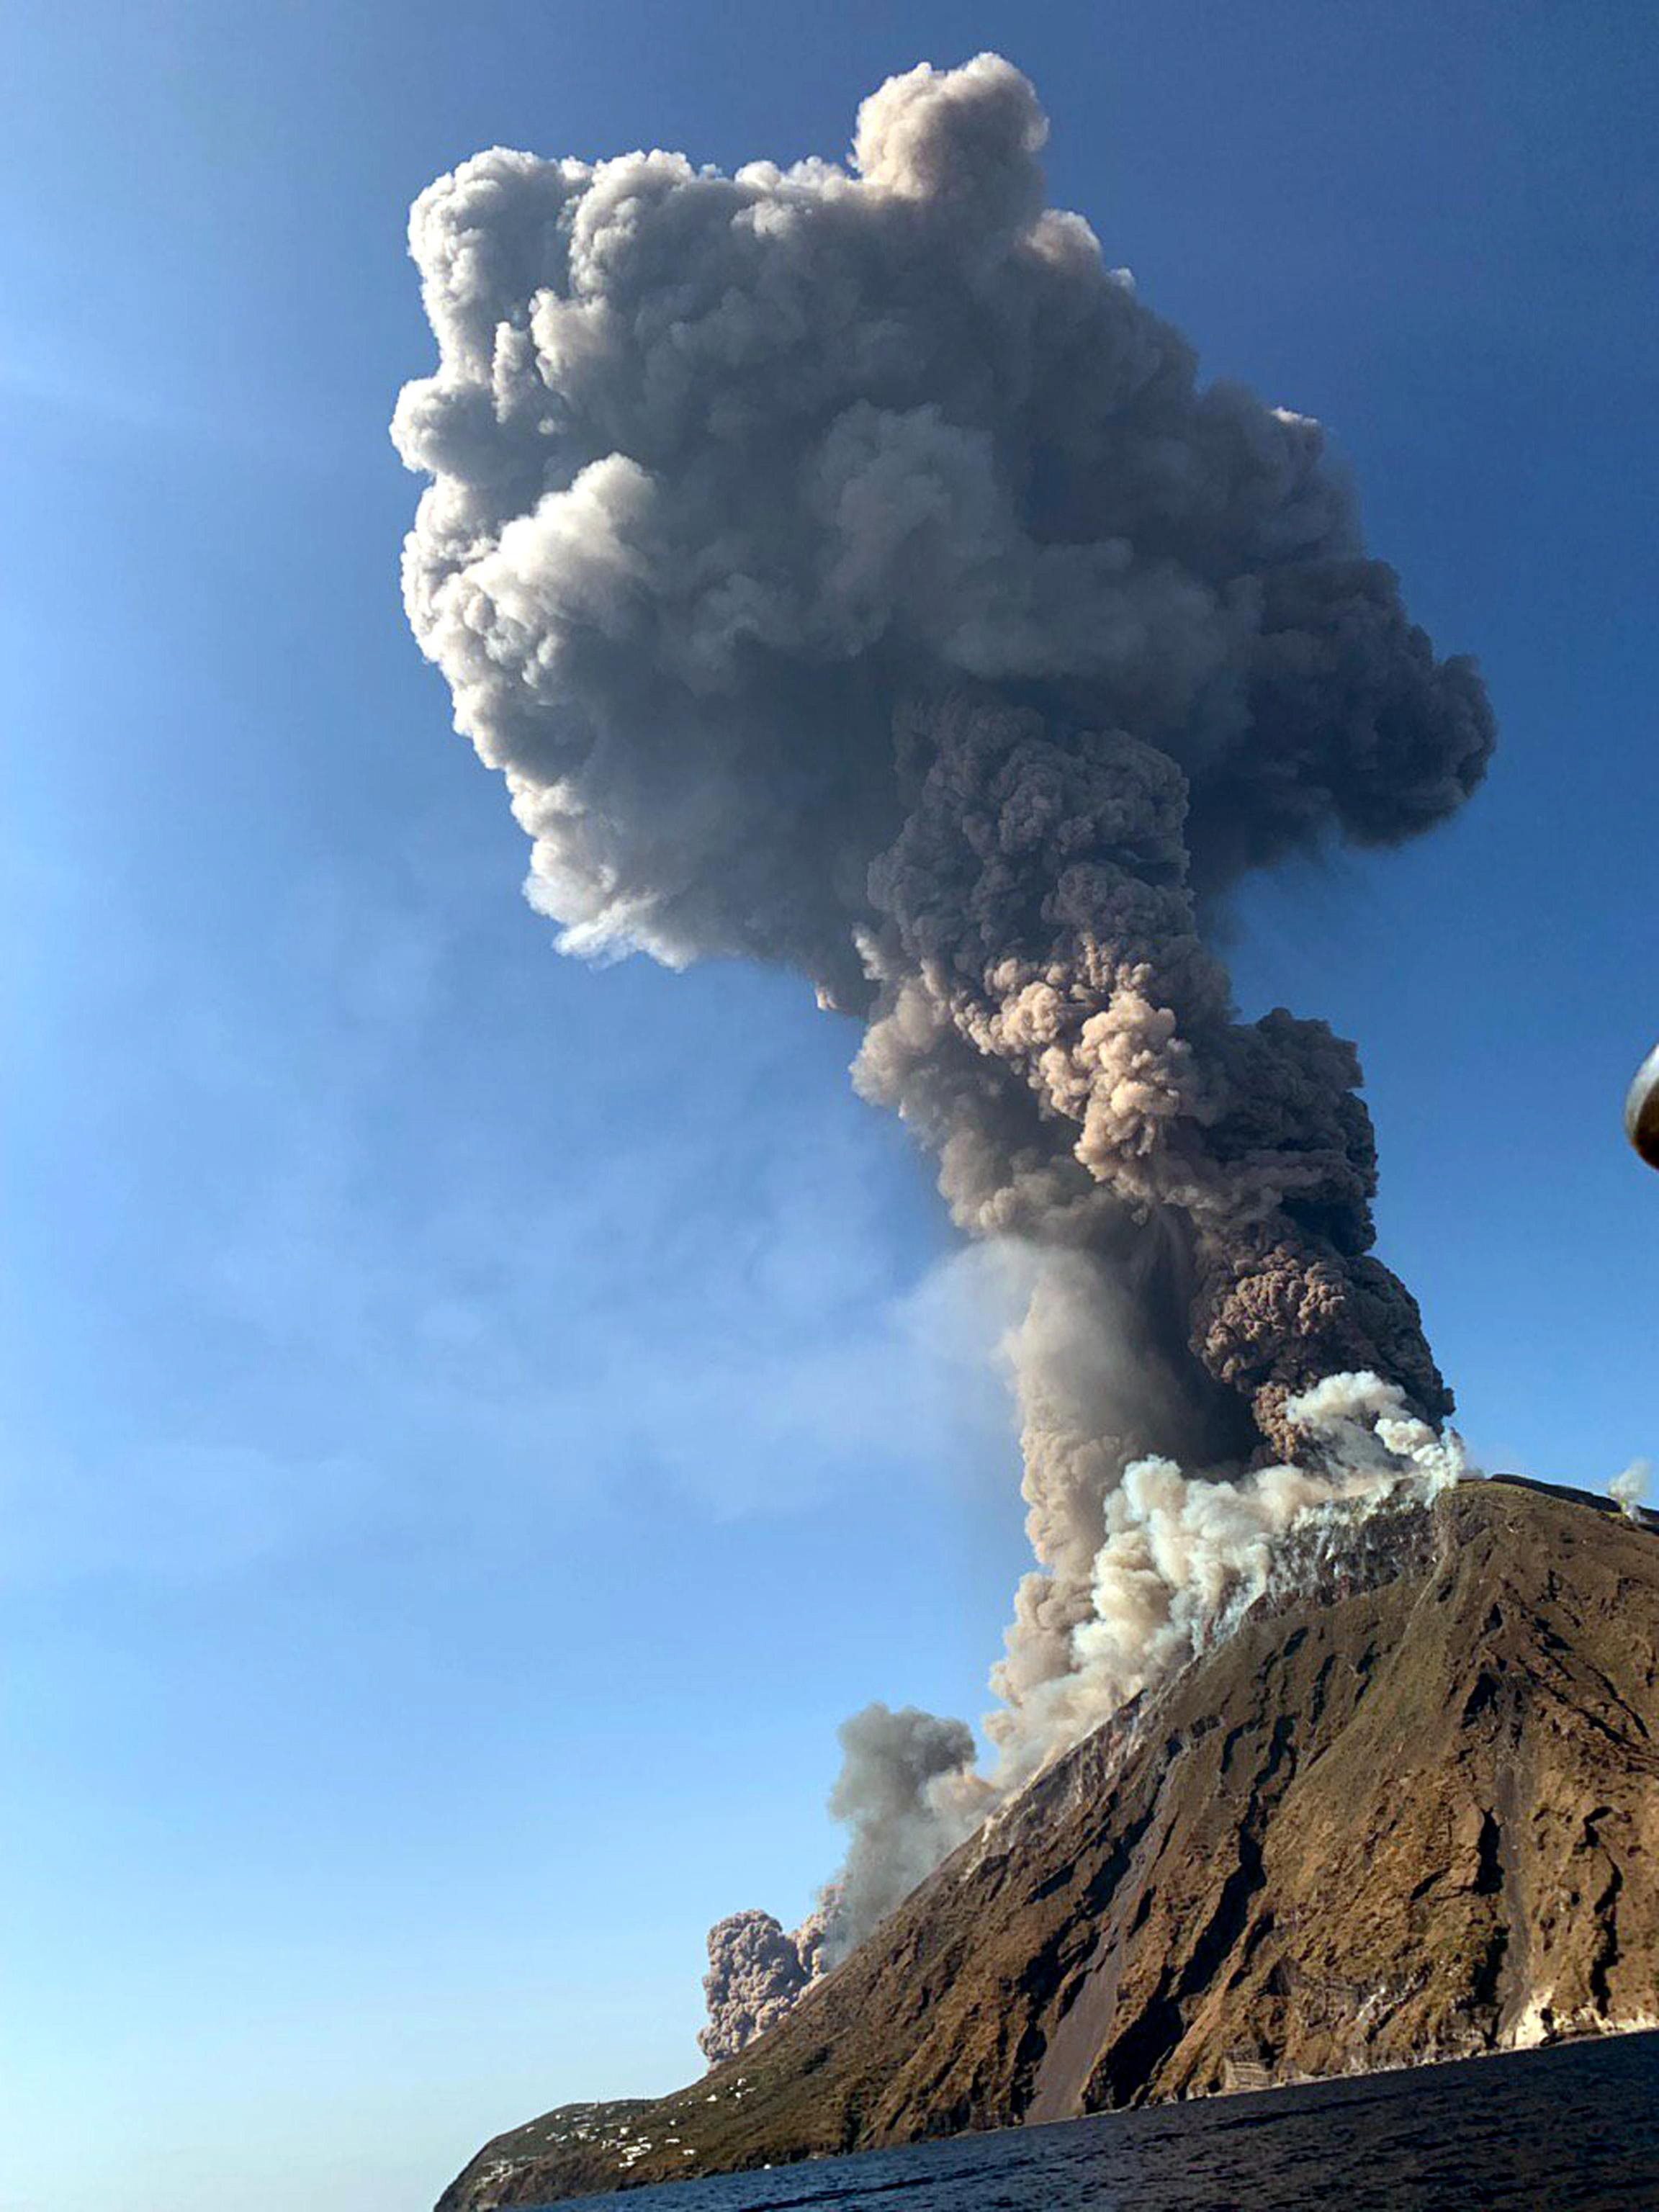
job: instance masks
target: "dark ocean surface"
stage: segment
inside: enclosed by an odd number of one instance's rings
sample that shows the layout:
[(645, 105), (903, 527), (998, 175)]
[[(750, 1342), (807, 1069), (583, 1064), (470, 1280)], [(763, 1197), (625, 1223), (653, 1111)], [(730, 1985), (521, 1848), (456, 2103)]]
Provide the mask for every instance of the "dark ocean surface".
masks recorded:
[(649, 2212), (1659, 2212), (1659, 2031), (1522, 2054), (1081, 2120), (628, 2192), (620, 2198), (564, 2199)]

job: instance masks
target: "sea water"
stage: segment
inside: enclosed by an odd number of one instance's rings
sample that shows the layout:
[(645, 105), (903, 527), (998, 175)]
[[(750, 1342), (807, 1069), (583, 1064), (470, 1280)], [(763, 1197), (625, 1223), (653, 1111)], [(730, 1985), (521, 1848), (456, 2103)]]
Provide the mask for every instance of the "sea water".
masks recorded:
[(632, 2212), (1659, 2212), (1659, 2031), (1500, 2057), (982, 2135), (631, 2191), (621, 2202)]

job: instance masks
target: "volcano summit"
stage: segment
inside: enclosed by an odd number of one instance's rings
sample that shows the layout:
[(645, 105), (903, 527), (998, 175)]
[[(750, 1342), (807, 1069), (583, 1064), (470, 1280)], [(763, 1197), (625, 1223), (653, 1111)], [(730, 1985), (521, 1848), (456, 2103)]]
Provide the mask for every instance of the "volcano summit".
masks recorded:
[(775, 2029), (686, 2091), (646, 2105), (556, 2111), (490, 2143), (441, 2199), (438, 2212), (487, 2212), (586, 2192), (1137, 2105), (1526, 2047), (1568, 2037), (1659, 2025), (1659, 1534), (1600, 1500), (1502, 1481), (1472, 1481), (1370, 1523), (1364, 1542), (1308, 1575), (1291, 1568), (1234, 1634), (1163, 1690), (1086, 1739), (996, 1814)]

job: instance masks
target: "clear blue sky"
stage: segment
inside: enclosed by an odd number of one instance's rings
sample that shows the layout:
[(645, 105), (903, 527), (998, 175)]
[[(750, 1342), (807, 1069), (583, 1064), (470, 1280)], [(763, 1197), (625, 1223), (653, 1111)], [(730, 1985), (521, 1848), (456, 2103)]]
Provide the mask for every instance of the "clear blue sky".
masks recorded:
[(1492, 783), (1457, 824), (1412, 851), (1258, 886), (1236, 948), (1242, 999), (1324, 1014), (1361, 1041), (1383, 1152), (1382, 1250), (1416, 1287), (1479, 1455), (1595, 1485), (1659, 1441), (1653, 1348), (1659, 1193), (1619, 1137), (1621, 1087), (1659, 1030), (1652, 609), (1659, 35), (1642, 0), (891, 6), (784, 9), (754, 0), (244, 6), (26, 0), (9, 17), (0, 192), (7, 1018), (4, 1637), (4, 2212), (416, 2212), (486, 2134), (565, 2098), (664, 2088), (693, 2071), (704, 1926), (739, 1904), (798, 1912), (836, 1854), (823, 1809), (837, 1718), (874, 1695), (975, 1714), (1022, 1551), (1012, 1455), (922, 1170), (845, 1084), (851, 1036), (778, 976), (574, 966), (516, 895), (525, 849), (403, 626), (395, 559), (416, 492), (385, 436), (397, 386), (432, 358), (402, 235), (407, 202), (437, 172), (492, 142), (594, 156), (654, 142), (717, 162), (844, 149), (857, 100), (892, 69), (999, 46), (1030, 73), (1053, 117), (1050, 183), (1221, 370), (1332, 424), (1360, 478), (1370, 533), (1442, 647), (1480, 653), (1504, 725)]

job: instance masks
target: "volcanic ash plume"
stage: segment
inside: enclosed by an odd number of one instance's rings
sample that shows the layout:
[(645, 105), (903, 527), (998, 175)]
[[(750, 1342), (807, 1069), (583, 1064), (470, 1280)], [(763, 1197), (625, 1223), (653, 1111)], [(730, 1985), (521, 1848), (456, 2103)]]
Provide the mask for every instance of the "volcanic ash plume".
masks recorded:
[(832, 1966), (981, 1821), (993, 1793), (974, 1773), (975, 1741), (966, 1724), (908, 1707), (896, 1712), (877, 1702), (848, 1719), (839, 1729), (843, 1765), (829, 1802), (831, 1816), (851, 1826), (852, 1836), (843, 1869), (823, 1899), (825, 1929), (820, 1969)]
[[(441, 363), (401, 397), (394, 432), (406, 461), (432, 477), (405, 552), (409, 617), (533, 844), (528, 895), (580, 954), (641, 949), (670, 965), (733, 953), (791, 964), (865, 1027), (855, 1080), (931, 1148), (955, 1219), (1017, 1255), (1030, 1303), (1009, 1342), (1036, 1569), (1019, 1590), (998, 1684), (1000, 1787), (1188, 1654), (1259, 1573), (1265, 1548), (1292, 1522), (1444, 1473), (1450, 1403), (1408, 1291), (1371, 1254), (1375, 1153), (1354, 1049), (1316, 1020), (1239, 1018), (1208, 927), (1244, 872), (1338, 841), (1392, 844), (1448, 817), (1483, 775), (1493, 728), (1479, 676), (1408, 623), (1392, 571), (1364, 554), (1352, 497), (1316, 423), (1225, 384), (1199, 385), (1192, 349), (1140, 302), (1079, 217), (1046, 208), (1038, 158), (1047, 125), (1024, 77), (989, 55), (892, 80), (861, 108), (852, 166), (751, 164), (728, 178), (659, 152), (590, 165), (495, 150), (439, 180), (416, 204), (410, 231)], [(842, 1936), (915, 1875), (917, 1824), (877, 1820), (843, 1891)], [(939, 1848), (951, 1832), (942, 1777), (920, 1784)]]
[(698, 2034), (698, 2045), (713, 2066), (737, 2055), (747, 2044), (781, 2020), (819, 1971), (823, 1934), (822, 1913), (789, 1934), (772, 1915), (754, 1909), (731, 1915), (711, 1927), (708, 1940), (709, 1971), (703, 1979), (709, 2022)]

